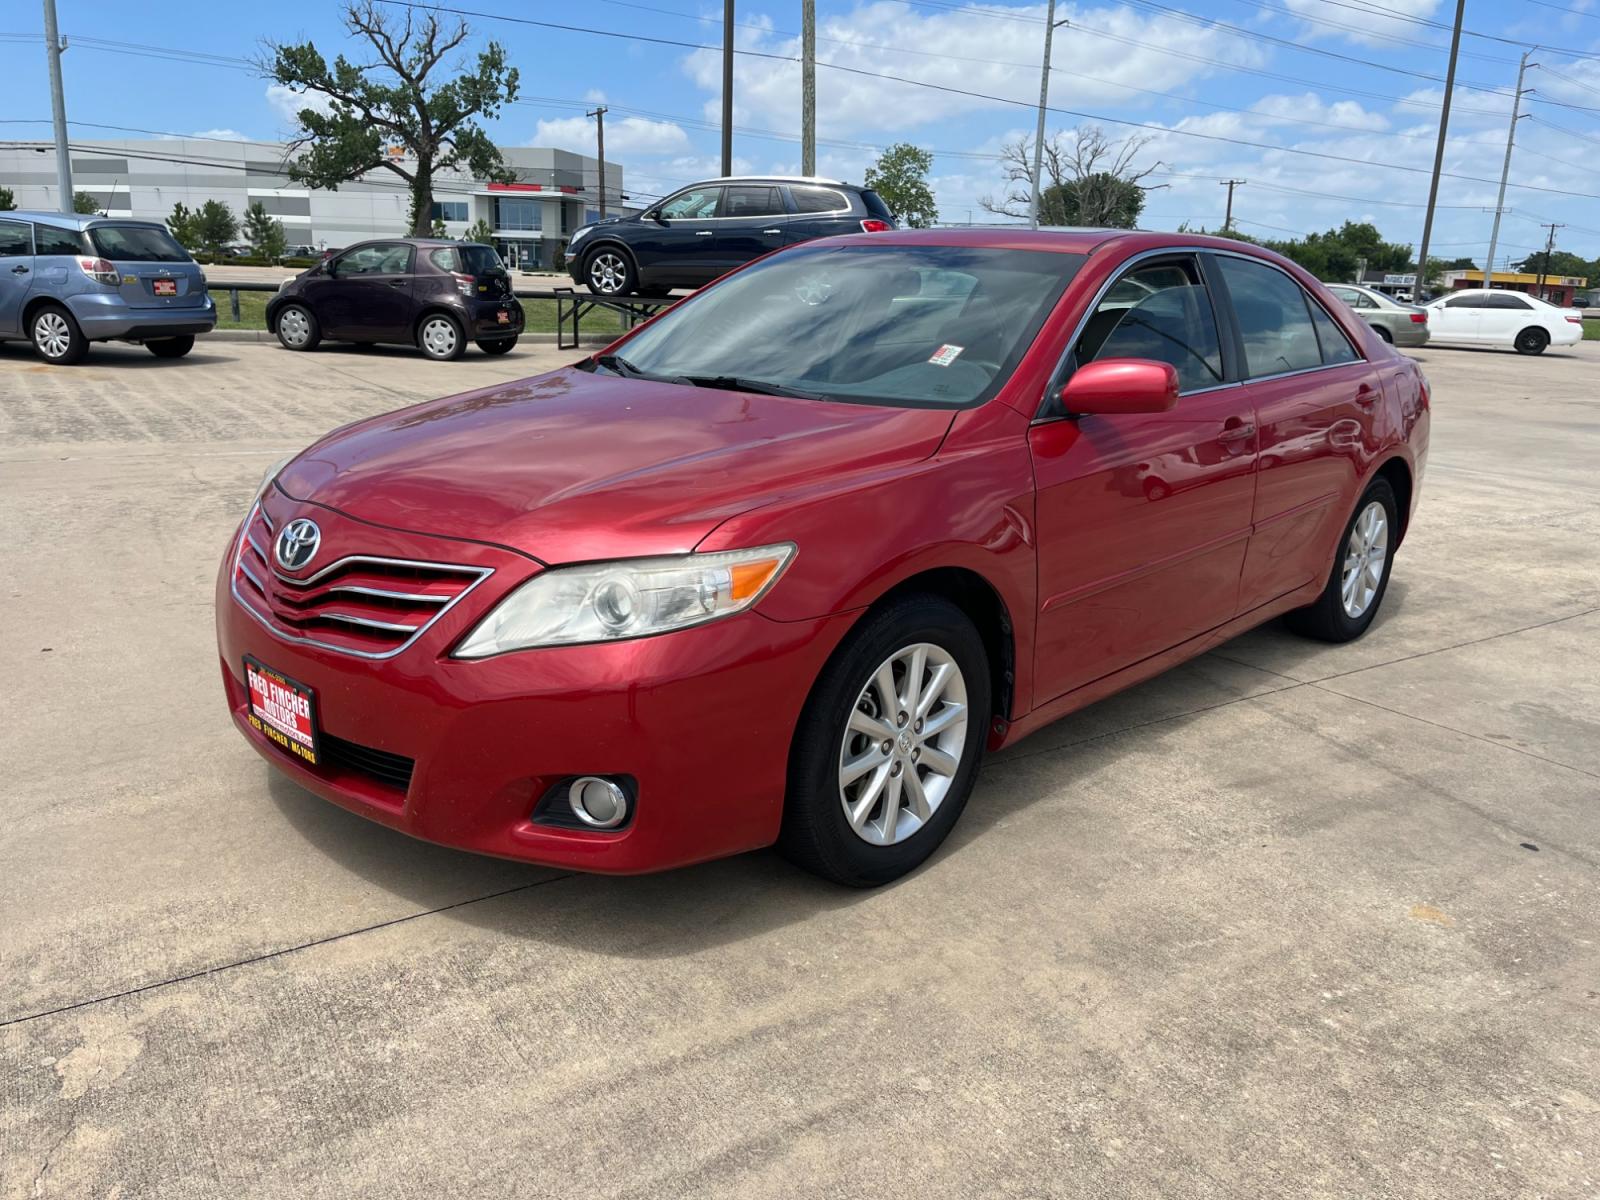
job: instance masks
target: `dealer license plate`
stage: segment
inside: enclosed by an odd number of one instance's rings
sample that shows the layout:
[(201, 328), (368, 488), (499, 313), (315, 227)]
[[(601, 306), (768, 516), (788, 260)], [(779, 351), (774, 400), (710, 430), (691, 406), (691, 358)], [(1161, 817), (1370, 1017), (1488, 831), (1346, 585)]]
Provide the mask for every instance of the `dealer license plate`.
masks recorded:
[(249, 700), (248, 715), (251, 726), (286, 751), (309, 765), (318, 763), (314, 697), (310, 689), (247, 655), (244, 661)]
[(510, 323), (510, 313), (506, 310), (499, 310), (497, 313), (497, 320), (500, 325), (505, 325)]
[(157, 296), (177, 296), (177, 280), (166, 278), (157, 278), (152, 281), (153, 294)]

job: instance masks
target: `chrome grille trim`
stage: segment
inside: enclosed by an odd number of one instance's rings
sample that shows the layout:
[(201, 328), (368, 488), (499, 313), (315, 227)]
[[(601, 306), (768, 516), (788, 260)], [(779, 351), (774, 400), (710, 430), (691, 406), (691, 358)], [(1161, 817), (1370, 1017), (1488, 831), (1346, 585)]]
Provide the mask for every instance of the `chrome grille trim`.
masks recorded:
[[(410, 633), (398, 646), (382, 651), (364, 650), (335, 644), (312, 636), (294, 634), (276, 627), (270, 614), (259, 611), (239, 591), (238, 578), (242, 573), (260, 588), (265, 599), (267, 591), (243, 563), (244, 548), (248, 544), (259, 554), (260, 550), (250, 536), (250, 527), (257, 516), (266, 516), (258, 502), (246, 517), (243, 536), (238, 539), (230, 579), (230, 592), (235, 602), (271, 635), (285, 642), (316, 647), (332, 652), (375, 661), (390, 659), (408, 649), (435, 623), (495, 572), (492, 567), (402, 559), (378, 556), (352, 555), (338, 560), (306, 579), (297, 579), (272, 569), (275, 576), (301, 587), (308, 587), (334, 571), (353, 564), (392, 566), (466, 577), (465, 586), (419, 626), (384, 623), (352, 616), (327, 613), (307, 615), (395, 633)], [(270, 559), (262, 555), (264, 561), (270, 565)]]
[(451, 597), (417, 593), (411, 593), (357, 585), (334, 585), (328, 589), (327, 594), (337, 593), (370, 596), (416, 603), (430, 603), (445, 604)]

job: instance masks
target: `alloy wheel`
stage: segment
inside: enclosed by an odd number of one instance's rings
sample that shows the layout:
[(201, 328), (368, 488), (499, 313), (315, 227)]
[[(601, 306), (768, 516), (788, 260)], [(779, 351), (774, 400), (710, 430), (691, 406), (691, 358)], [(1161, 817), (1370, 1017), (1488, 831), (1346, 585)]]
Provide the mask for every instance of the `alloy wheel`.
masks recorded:
[(297, 308), (291, 308), (282, 314), (279, 320), (279, 329), (283, 340), (292, 346), (297, 347), (304, 345), (310, 336), (310, 325), (305, 312)]
[(421, 339), (424, 349), (433, 357), (447, 357), (455, 351), (458, 339), (456, 328), (453, 322), (444, 317), (435, 317), (430, 319), (422, 326)]
[(1341, 597), (1345, 614), (1352, 619), (1358, 619), (1366, 613), (1381, 585), (1387, 559), (1388, 543), (1388, 518), (1383, 504), (1375, 500), (1365, 507), (1354, 523), (1346, 548), (1341, 580)]
[(838, 776), (839, 800), (848, 824), (858, 837), (873, 845), (886, 846), (904, 842), (930, 821), (950, 790), (964, 755), (968, 715), (966, 680), (951, 653), (933, 643), (916, 643), (902, 648), (883, 661), (866, 682), (852, 708), (841, 741)]
[(625, 287), (627, 276), (627, 266), (619, 253), (612, 251), (603, 251), (592, 259), (589, 266), (589, 281), (598, 291), (608, 294), (616, 294)]
[(63, 357), (67, 352), (71, 343), (71, 329), (65, 317), (59, 313), (47, 310), (34, 321), (34, 332), (36, 345), (45, 356), (52, 359)]

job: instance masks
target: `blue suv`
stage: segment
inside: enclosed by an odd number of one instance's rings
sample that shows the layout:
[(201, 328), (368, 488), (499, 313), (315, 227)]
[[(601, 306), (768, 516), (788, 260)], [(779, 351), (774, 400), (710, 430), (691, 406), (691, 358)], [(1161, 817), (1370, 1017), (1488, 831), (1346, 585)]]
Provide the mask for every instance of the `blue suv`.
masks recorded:
[(565, 262), (571, 278), (599, 295), (667, 295), (673, 288), (698, 287), (762, 255), (794, 243), (841, 234), (888, 231), (897, 225), (884, 200), (868, 188), (812, 177), (754, 176), (716, 179), (686, 187), (636, 216), (609, 219), (579, 228), (569, 240)]
[(213, 330), (217, 315), (200, 268), (161, 223), (60, 213), (0, 211), (0, 340), (28, 338), (44, 361), (62, 366), (82, 361), (92, 341), (121, 340), (139, 342), (160, 358), (178, 358), (190, 352), (196, 335)]

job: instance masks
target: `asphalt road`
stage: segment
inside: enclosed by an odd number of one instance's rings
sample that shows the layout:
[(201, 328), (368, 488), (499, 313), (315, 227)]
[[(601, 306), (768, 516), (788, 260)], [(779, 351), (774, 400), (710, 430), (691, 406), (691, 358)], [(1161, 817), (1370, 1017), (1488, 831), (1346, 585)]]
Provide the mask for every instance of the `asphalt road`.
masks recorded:
[(222, 548), (266, 464), (336, 423), (571, 358), (548, 347), (436, 365), (409, 351), (336, 349), (300, 357), (266, 344), (213, 343), (172, 364), (134, 348), (97, 348), (84, 368), (46, 369), (21, 346), (0, 346), (0, 575), (5, 595), (0, 681), (0, 1197), (773, 1197), (1595, 1197), (1600, 1181), (1600, 343), (1530, 361), (1503, 352), (1421, 351), (1435, 390), (1434, 446), (1421, 502), (1378, 624), (1360, 644), (1312, 646), (1272, 626), (1048, 729), (985, 766), (963, 823), (923, 871), (878, 892), (845, 892), (797, 873), (768, 852), (641, 880), (566, 875), (432, 848), (346, 814), (276, 777), (236, 735), (224, 710), (212, 635), (211, 585)]

